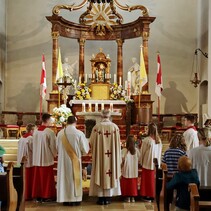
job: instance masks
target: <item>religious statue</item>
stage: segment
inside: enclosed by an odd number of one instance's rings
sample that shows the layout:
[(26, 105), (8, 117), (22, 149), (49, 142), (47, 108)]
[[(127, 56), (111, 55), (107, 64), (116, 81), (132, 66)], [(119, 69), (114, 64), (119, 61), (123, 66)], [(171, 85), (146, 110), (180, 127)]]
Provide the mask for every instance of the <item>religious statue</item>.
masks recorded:
[(140, 74), (140, 66), (137, 62), (137, 60), (134, 56), (132, 59), (133, 64), (132, 67), (131, 66), (129, 70), (131, 73), (131, 83), (132, 93), (133, 95), (137, 95), (139, 94)]
[(75, 67), (78, 62), (77, 60), (72, 64), (70, 66), (68, 58), (66, 57), (65, 56), (63, 66), (64, 76), (73, 77), (74, 76), (76, 71), (75, 68)]
[(98, 63), (96, 69), (96, 77), (98, 82), (104, 82), (105, 78), (105, 65), (102, 63)]

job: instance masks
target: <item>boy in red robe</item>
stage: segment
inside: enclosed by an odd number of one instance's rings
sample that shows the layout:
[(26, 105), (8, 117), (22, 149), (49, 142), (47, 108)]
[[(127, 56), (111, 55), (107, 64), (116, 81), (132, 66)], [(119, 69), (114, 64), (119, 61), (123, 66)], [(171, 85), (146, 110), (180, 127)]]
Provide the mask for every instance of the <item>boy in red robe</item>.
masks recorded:
[(53, 166), (54, 168), (54, 158), (55, 158), (57, 154), (56, 145), (56, 137), (54, 133), (48, 126), (50, 126), (51, 122), (51, 115), (49, 114), (43, 114), (42, 119), (42, 125), (36, 130), (35, 131), (33, 137), (33, 158), (34, 174), (34, 178), (32, 188), (32, 197), (37, 199), (37, 201), (55, 200), (56, 198), (56, 191), (55, 184)]

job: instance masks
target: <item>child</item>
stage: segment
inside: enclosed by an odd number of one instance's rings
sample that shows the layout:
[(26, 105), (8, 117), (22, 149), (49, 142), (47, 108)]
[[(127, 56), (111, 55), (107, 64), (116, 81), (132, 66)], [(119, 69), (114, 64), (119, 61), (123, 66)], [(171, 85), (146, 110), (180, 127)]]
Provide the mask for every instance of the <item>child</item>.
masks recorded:
[(34, 170), (34, 168), (32, 164), (32, 142), (33, 138), (32, 137), (35, 127), (35, 125), (33, 124), (28, 124), (26, 127), (26, 131), (27, 131), (19, 141), (18, 144), (18, 149), (17, 162), (20, 164), (24, 155), (25, 157), (26, 155), (27, 159), (25, 171), (25, 200), (29, 200), (32, 199), (32, 185)]
[(123, 161), (122, 165), (122, 169), (121, 188), (122, 196), (126, 197), (126, 202), (133, 202), (134, 204), (135, 200), (134, 197), (138, 195), (137, 187), (138, 179), (138, 169), (139, 153), (138, 149), (135, 148), (135, 140), (133, 135), (129, 135), (127, 138), (126, 143), (126, 149), (123, 149), (122, 152)]
[(1, 145), (0, 148), (0, 173), (3, 173), (4, 172), (3, 161), (3, 155), (5, 154), (5, 150)]
[(199, 146), (199, 141), (197, 133), (196, 127), (194, 126), (195, 118), (193, 115), (187, 114), (184, 119), (184, 123), (187, 128), (185, 132), (183, 134), (185, 141), (185, 142), (187, 146), (187, 151), (189, 151), (191, 149)]
[(164, 154), (162, 162), (167, 164), (168, 171), (168, 175), (172, 175), (177, 172), (178, 172), (178, 160), (181, 156), (186, 155), (186, 145), (184, 141), (184, 137), (180, 134), (176, 134), (176, 135), (172, 137), (169, 147), (170, 148), (166, 150)]
[(174, 175), (173, 179), (169, 182), (167, 184), (167, 189), (175, 189), (177, 190), (176, 205), (176, 211), (189, 211), (190, 209), (190, 194), (188, 188), (189, 184), (192, 183), (196, 183), (199, 187), (199, 180), (197, 172), (195, 169), (192, 169), (192, 164), (190, 159), (186, 156), (183, 156), (179, 158), (178, 164), (178, 168), (179, 172)]
[(140, 189), (140, 193), (144, 200), (150, 201), (153, 200), (155, 193), (155, 187), (154, 180), (155, 182), (154, 175), (154, 166), (153, 159), (156, 158), (158, 159), (159, 166), (160, 165), (161, 159), (162, 146), (160, 138), (158, 134), (157, 127), (155, 123), (150, 123), (148, 127), (148, 135), (147, 137), (143, 139), (140, 151), (140, 162), (142, 166), (141, 184)]

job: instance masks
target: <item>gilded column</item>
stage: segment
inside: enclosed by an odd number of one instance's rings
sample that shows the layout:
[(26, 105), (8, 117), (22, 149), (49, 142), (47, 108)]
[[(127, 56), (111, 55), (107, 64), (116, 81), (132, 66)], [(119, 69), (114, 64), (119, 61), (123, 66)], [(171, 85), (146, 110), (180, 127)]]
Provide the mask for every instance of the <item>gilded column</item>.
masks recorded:
[(81, 77), (81, 81), (84, 82), (84, 74), (85, 70), (84, 65), (84, 58), (85, 52), (84, 54), (85, 45), (85, 41), (87, 41), (83, 38), (82, 38), (78, 40), (79, 44), (79, 77)]
[(143, 29), (142, 40), (143, 38), (143, 50), (145, 65), (146, 70), (148, 79), (148, 83), (144, 86), (142, 90), (143, 92), (147, 92), (148, 94), (149, 88), (149, 71), (148, 56), (148, 42), (149, 34), (149, 30), (148, 26), (149, 26), (147, 23), (147, 27)]
[(119, 82), (121, 76), (121, 81), (123, 84), (123, 46), (124, 40), (120, 39), (118, 39), (116, 40), (117, 44), (117, 82)]
[(59, 32), (57, 31), (53, 32), (52, 33), (53, 46), (52, 55), (52, 89), (53, 91), (57, 91), (57, 85), (55, 84), (56, 80), (57, 65), (58, 61), (58, 42)]

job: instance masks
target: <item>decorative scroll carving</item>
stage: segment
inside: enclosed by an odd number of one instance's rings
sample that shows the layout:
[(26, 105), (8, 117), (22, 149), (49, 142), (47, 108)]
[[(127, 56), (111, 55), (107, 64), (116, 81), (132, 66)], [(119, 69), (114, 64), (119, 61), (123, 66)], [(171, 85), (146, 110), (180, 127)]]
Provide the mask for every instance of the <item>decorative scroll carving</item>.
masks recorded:
[(118, 8), (121, 8), (119, 9), (124, 10), (130, 12), (134, 10), (140, 10), (142, 11), (142, 15), (145, 17), (149, 17), (149, 13), (147, 8), (142, 5), (140, 5), (130, 6), (126, 4), (125, 6), (121, 5), (118, 1), (119, 0), (114, 0), (114, 2)]
[(75, 6), (75, 3), (71, 5), (57, 5), (53, 8), (52, 12), (54, 15), (58, 15), (60, 14), (60, 10), (63, 9), (71, 11), (78, 10), (85, 6), (85, 4), (89, 1), (87, 0), (82, 0), (84, 1), (80, 4)]

